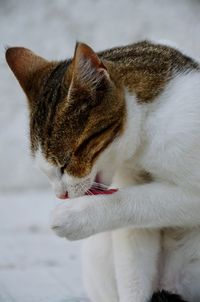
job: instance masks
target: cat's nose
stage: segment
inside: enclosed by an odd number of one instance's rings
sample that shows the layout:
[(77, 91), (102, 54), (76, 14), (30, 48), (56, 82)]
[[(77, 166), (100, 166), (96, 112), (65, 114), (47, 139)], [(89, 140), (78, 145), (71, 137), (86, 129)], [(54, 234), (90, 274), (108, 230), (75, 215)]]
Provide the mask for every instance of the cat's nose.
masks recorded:
[(61, 194), (57, 196), (59, 199), (67, 199), (68, 197), (68, 192), (63, 193), (65, 194)]

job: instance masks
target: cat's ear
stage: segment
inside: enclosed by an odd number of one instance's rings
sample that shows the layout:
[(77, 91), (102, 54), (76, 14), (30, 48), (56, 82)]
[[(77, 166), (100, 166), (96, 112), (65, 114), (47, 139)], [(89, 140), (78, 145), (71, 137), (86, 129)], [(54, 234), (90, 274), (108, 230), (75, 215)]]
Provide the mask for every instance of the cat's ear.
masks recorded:
[(25, 92), (27, 92), (28, 88), (30, 84), (30, 80), (35, 71), (39, 70), (41, 68), (47, 64), (47, 61), (41, 57), (35, 54), (30, 50), (22, 47), (13, 47), (7, 49), (5, 54), (7, 63), (15, 75), (19, 82)]
[(106, 78), (109, 79), (109, 75), (106, 68), (96, 53), (87, 45), (83, 43), (77, 43), (76, 45), (73, 62), (73, 71), (75, 78), (84, 83), (82, 84), (87, 83), (94, 86), (100, 82), (102, 78)]

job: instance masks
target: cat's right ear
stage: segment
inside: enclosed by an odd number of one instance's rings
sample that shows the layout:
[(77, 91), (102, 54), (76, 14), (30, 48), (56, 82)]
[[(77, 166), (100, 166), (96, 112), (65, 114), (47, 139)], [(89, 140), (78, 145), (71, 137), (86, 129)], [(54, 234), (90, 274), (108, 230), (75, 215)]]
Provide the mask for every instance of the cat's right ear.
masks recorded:
[(110, 79), (110, 78), (107, 70), (105, 66), (98, 56), (93, 50), (93, 49), (86, 44), (84, 43), (77, 43), (76, 46), (73, 61), (73, 65), (74, 75), (75, 81), (78, 81), (80, 83), (89, 85), (90, 89), (95, 88), (102, 79), (106, 79), (109, 83)]
[(6, 55), (5, 53), (7, 63), (13, 72), (26, 94), (30, 86), (30, 82), (31, 78), (34, 73), (35, 72), (40, 69), (47, 64), (47, 61), (41, 57), (35, 54), (30, 50), (22, 47), (14, 47), (6, 49)]

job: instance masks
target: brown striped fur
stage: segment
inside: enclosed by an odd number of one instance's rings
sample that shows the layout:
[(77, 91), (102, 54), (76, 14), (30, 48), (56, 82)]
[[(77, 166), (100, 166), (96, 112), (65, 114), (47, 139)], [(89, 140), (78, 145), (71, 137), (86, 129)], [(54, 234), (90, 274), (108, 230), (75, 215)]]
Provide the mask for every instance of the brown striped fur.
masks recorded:
[(103, 150), (113, 141), (115, 137), (121, 134), (125, 125), (126, 115), (124, 88), (135, 94), (140, 103), (151, 103), (163, 89), (168, 81), (178, 72), (185, 72), (199, 68), (198, 64), (175, 49), (146, 41), (123, 47), (119, 47), (104, 51), (97, 54), (88, 46), (82, 43), (77, 43), (73, 59), (60, 62), (49, 62), (24, 48), (11, 48), (7, 50), (6, 55), (7, 62), (22, 86), (29, 100), (31, 149), (34, 153), (39, 146), (48, 161), (61, 168), (62, 172), (66, 171), (73, 176), (81, 177), (90, 173), (93, 164)]

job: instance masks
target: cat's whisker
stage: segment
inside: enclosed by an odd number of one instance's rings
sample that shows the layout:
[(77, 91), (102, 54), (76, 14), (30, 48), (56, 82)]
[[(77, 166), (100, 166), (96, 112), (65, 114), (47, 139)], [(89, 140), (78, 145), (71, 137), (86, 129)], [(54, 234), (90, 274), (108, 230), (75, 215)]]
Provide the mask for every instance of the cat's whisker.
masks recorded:
[(93, 188), (103, 191), (106, 189), (99, 186), (93, 185), (92, 186)]
[(104, 188), (97, 186), (93, 185), (92, 187), (97, 190), (102, 191), (108, 190), (110, 188)]
[(104, 186), (105, 187), (109, 187), (107, 185), (99, 182), (93, 181), (93, 183)]
[(98, 183), (94, 181), (93, 184), (94, 186), (101, 187), (107, 189), (110, 187), (102, 183)]
[(82, 183), (80, 183), (81, 188), (83, 189), (84, 193), (87, 193), (88, 190), (85, 190), (88, 188)]
[(88, 195), (95, 195), (89, 188), (87, 191)]
[(93, 187), (100, 188), (104, 190), (109, 188), (106, 186), (102, 186), (97, 184), (93, 184)]
[(104, 193), (102, 192), (106, 190), (103, 190), (95, 189), (95, 192), (100, 194)]

